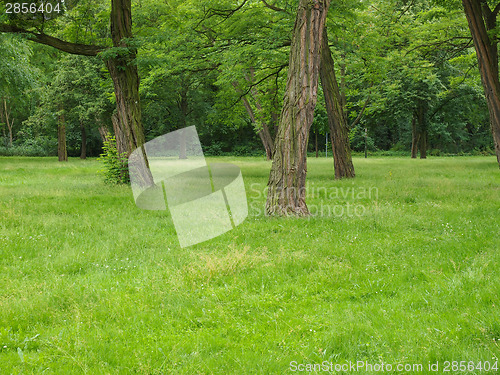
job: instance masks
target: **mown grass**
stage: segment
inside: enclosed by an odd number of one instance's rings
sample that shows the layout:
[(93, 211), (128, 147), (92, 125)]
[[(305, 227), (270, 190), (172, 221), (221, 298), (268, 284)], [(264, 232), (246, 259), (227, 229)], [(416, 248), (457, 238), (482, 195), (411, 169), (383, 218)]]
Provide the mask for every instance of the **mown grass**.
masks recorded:
[[(291, 374), (290, 362), (310, 363), (358, 361), (413, 364), (440, 361), (440, 372), (444, 361), (497, 361), (500, 354), (500, 255), (500, 173), (493, 157), (470, 157), (417, 160), (401, 158), (356, 158), (357, 179), (349, 181), (333, 181), (331, 160), (309, 158), (309, 205), (317, 214), (309, 219), (279, 219), (262, 217), (264, 190), (270, 164), (259, 158), (210, 158), (240, 165), (248, 194), (250, 216), (236, 229), (207, 242), (181, 250), (168, 212), (142, 211), (135, 206), (129, 186), (106, 186), (96, 172), (101, 166), (94, 160), (59, 163), (53, 158), (0, 158), (0, 374)], [(348, 205), (358, 210), (349, 214)]]

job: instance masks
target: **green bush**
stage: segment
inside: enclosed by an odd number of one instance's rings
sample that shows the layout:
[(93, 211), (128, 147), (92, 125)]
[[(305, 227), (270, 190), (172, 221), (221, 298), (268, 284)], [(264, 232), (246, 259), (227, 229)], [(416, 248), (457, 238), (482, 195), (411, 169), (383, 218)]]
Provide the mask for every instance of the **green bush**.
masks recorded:
[(219, 156), (223, 155), (223, 153), (221, 145), (218, 143), (213, 143), (212, 145), (206, 146), (203, 147), (204, 154), (208, 156)]
[(98, 159), (103, 163), (104, 169), (100, 171), (105, 176), (105, 182), (113, 184), (126, 184), (130, 182), (130, 179), (128, 169), (128, 161), (126, 153), (119, 154), (117, 149), (115, 136), (109, 135), (104, 143), (103, 148), (103, 152)]
[(57, 140), (52, 140), (46, 137), (41, 137), (37, 139), (28, 139), (24, 141), (20, 142), (15, 142), (13, 146), (0, 146), (0, 156), (32, 156), (30, 157), (39, 156), (52, 156), (57, 155)]

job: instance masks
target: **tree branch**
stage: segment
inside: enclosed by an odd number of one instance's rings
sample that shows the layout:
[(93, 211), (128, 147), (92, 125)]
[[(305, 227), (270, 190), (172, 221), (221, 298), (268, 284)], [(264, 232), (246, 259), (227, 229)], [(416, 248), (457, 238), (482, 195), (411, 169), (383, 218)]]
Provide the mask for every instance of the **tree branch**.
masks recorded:
[(499, 2), (494, 9), (492, 13), (493, 13), (494, 17), (495, 16), (500, 12), (500, 2)]
[(369, 94), (360, 112), (356, 118), (349, 126), (351, 129), (358, 124), (362, 117), (369, 103), (371, 98), (370, 94)]
[(37, 43), (47, 45), (67, 53), (78, 55), (90, 56), (94, 56), (106, 49), (106, 47), (93, 45), (88, 45), (68, 42), (42, 33), (37, 33), (23, 29), (13, 25), (4, 24), (0, 24), (0, 32), (5, 33), (10, 33), (23, 34), (27, 35), (28, 39)]
[(261, 0), (262, 2), (265, 6), (266, 7), (275, 11), (283, 12), (287, 14), (291, 14), (289, 12), (284, 9), (278, 7), (270, 4), (265, 1), (266, 0)]

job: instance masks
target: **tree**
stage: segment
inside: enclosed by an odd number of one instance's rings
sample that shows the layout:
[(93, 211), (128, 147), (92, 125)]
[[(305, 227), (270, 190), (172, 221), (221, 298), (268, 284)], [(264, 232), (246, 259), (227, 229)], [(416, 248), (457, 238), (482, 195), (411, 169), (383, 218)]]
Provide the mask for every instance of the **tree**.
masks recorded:
[(500, 87), (498, 63), (498, 47), (497, 24), (497, 16), (500, 10), (500, 2), (496, 4), (493, 10), (489, 7), (487, 0), (462, 0), (463, 7), (474, 43), (482, 81), (490, 115), (490, 125), (494, 140), (497, 159), (500, 169)]
[(286, 91), (280, 117), (278, 131), (275, 142), (275, 150), (268, 185), (268, 194), (266, 204), (266, 211), (268, 215), (294, 215), (303, 216), (309, 214), (305, 199), (306, 195), (305, 186), (307, 170), (307, 147), (310, 128), (312, 124), (317, 97), (322, 40), (324, 33), (326, 17), (330, 2), (329, 0), (300, 0), (292, 35)]
[(10, 148), (13, 144), (14, 136), (14, 125), (21, 123), (31, 96), (30, 91), (35, 86), (36, 80), (36, 70), (28, 63), (32, 51), (18, 37), (6, 35), (0, 35), (0, 55), (3, 57), (0, 61), (0, 123), (3, 127), (3, 131), (7, 130), (7, 143)]
[[(114, 85), (114, 91), (116, 99), (118, 128), (126, 138), (127, 153), (129, 154), (136, 148), (142, 146), (145, 142), (141, 113), (139, 93), (139, 79), (137, 67), (135, 61), (137, 49), (133, 42), (131, 0), (111, 0), (110, 25), (110, 31), (112, 48), (101, 45), (70, 42), (48, 34), (44, 31), (49, 29), (45, 24), (50, 21), (54, 27), (57, 17), (47, 20), (38, 14), (31, 18), (14, 15), (5, 23), (0, 23), (0, 32), (24, 34), (29, 40), (50, 46), (67, 53), (88, 56), (96, 56), (100, 53), (105, 60)], [(82, 2), (76, 1), (72, 5), (77, 5)], [(36, 3), (34, 0), (29, 3)]]
[(352, 161), (350, 144), (349, 139), (349, 130), (345, 111), (335, 73), (334, 63), (328, 43), (328, 35), (325, 27), (323, 35), (321, 50), (321, 58), (320, 75), (328, 117), (328, 121), (333, 155), (334, 159), (334, 171), (336, 179), (349, 178), (355, 177), (355, 171)]

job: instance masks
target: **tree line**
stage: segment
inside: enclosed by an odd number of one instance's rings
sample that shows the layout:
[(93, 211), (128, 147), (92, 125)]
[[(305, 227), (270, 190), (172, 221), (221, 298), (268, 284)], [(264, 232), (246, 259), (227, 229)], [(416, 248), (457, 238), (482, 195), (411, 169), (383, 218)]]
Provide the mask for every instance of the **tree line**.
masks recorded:
[[(335, 162), (331, 178), (352, 178), (356, 176), (350, 150), (408, 150), (412, 158), (427, 158), (427, 153), (494, 152), (500, 165), (500, 86), (498, 74), (498, 41), (496, 24), (500, 3), (483, 0), (315, 0), (277, 1), (251, 0), (212, 2), (201, 1), (115, 0), (49, 0), (62, 6), (59, 13), (5, 13), (5, 4), (0, 5), (0, 119), (5, 145), (37, 146), (41, 151), (57, 147), (59, 160), (67, 160), (67, 144), (79, 146), (80, 157), (96, 153), (109, 133), (115, 136), (119, 153), (129, 154), (155, 136), (190, 125), (197, 125), (204, 145), (214, 154), (226, 151), (249, 153), (259, 146), (272, 162), (266, 211), (272, 215), (308, 215), (305, 194), (308, 151), (317, 151), (327, 133)], [(151, 176), (144, 176), (146, 183), (151, 183)]]

